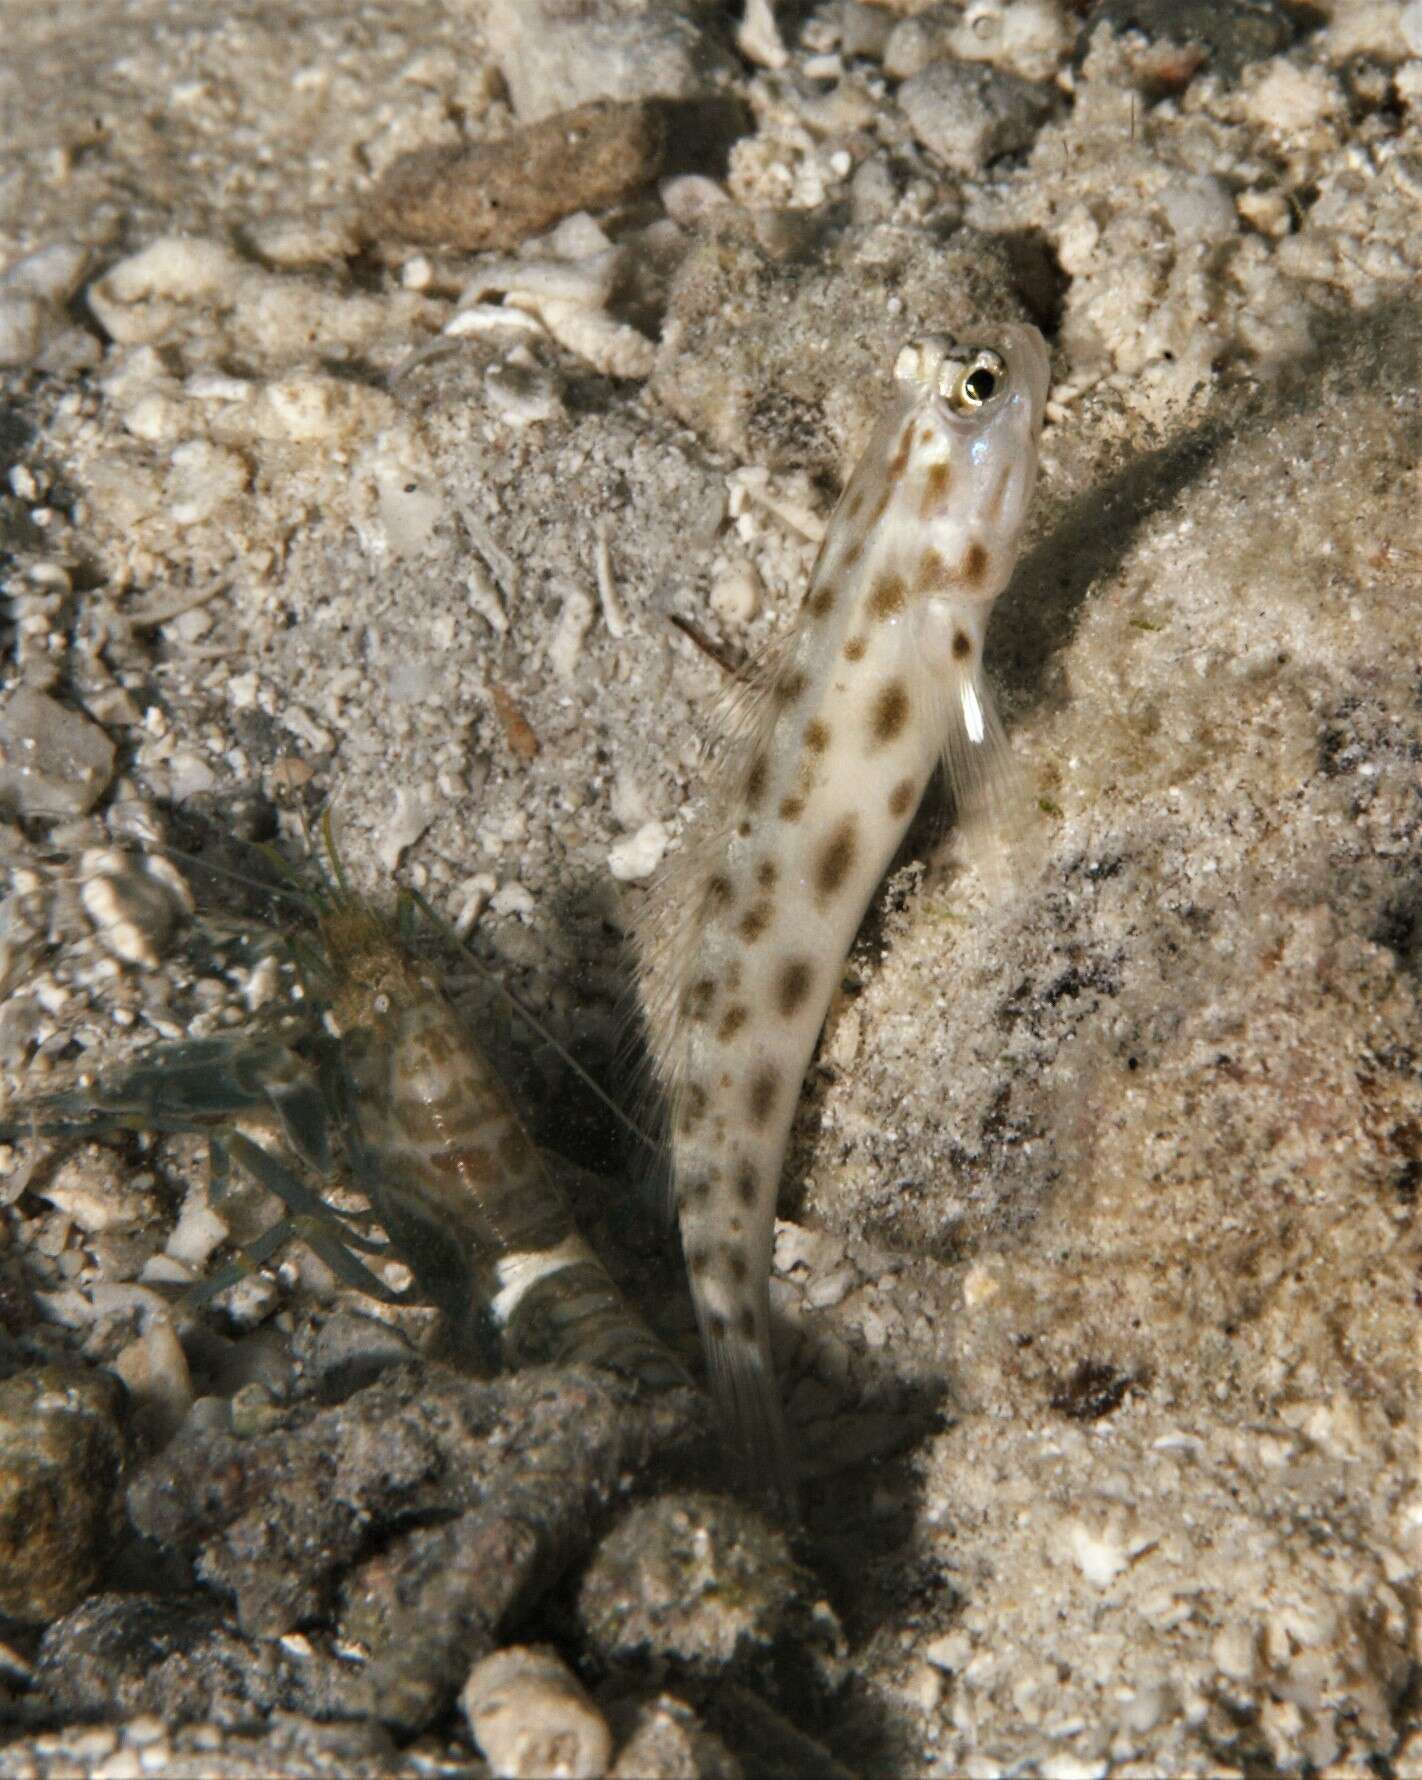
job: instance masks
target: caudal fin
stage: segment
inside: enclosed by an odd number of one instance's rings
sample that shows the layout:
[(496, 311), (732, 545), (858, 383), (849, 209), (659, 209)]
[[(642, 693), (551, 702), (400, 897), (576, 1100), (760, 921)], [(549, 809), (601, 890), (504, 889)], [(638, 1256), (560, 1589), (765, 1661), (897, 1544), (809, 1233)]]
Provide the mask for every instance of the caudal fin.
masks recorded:
[(767, 1344), (703, 1322), (702, 1333), (713, 1396), (719, 1416), (748, 1490), (772, 1502), (787, 1520), (798, 1519), (798, 1490), (776, 1377)]

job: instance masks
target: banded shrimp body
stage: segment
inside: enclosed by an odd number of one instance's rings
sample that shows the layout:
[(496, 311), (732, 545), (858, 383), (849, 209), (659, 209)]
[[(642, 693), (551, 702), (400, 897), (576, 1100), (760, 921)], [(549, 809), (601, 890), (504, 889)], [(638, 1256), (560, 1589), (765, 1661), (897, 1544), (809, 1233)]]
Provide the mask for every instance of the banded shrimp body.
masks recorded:
[[(152, 1045), (126, 1068), (6, 1108), (1, 1135), (11, 1143), (26, 1135), (101, 1140), (122, 1131), (206, 1136), (217, 1194), (241, 1175), (276, 1195), (287, 1214), (188, 1295), (189, 1302), (213, 1297), (299, 1235), (344, 1283), (379, 1300), (430, 1303), (443, 1313), (451, 1353), (486, 1370), (497, 1364), (582, 1363), (617, 1370), (654, 1386), (680, 1382), (681, 1366), (632, 1309), (576, 1226), (571, 1206), (524, 1126), (501, 1079), (446, 995), (436, 966), (420, 956), (414, 902), (404, 897), (389, 918), (348, 889), (331, 846), (333, 880), (293, 879), (281, 893), (305, 917), (299, 933), (247, 932), (293, 978), (294, 995), (277, 997), (259, 1017), (225, 1033)], [(335, 1209), (330, 1188), (339, 1179), (366, 1201), (369, 1218)], [(404, 1293), (389, 1284), (387, 1262), (399, 1262), (414, 1280)]]
[(1005, 742), (981, 667), (988, 615), (1011, 575), (1033, 489), (1048, 380), (1047, 350), (1036, 328), (1017, 324), (991, 328), (967, 345), (931, 337), (905, 345), (895, 365), (895, 392), (832, 516), (798, 617), (769, 664), (695, 836), (668, 871), (644, 921), (641, 990), (650, 1050), (669, 1105), (672, 1185), (693, 1298), (720, 1414), (751, 1478), (792, 1501), (794, 1474), (771, 1357), (769, 1279), (777, 1191), (799, 1090), (845, 958), (876, 886), (900, 843), (936, 765), (944, 765), (960, 816), (977, 823), (1002, 800)]

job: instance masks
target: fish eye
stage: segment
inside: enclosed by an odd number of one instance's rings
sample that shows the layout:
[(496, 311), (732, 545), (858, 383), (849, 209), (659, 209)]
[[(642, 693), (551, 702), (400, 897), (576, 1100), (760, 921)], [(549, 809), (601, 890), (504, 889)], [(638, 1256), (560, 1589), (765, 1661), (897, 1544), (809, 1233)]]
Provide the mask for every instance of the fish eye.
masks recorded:
[(991, 399), (996, 390), (997, 380), (992, 372), (980, 367), (963, 380), (963, 394), (965, 399), (980, 405)]
[(391, 1000), (388, 994), (381, 992), (374, 996), (372, 1006), (376, 1015), (382, 1017), (389, 1013), (391, 1006)]
[(974, 354), (955, 379), (948, 395), (949, 406), (959, 415), (971, 415), (979, 412), (1002, 393), (1007, 383), (1007, 368), (999, 354), (985, 349)]

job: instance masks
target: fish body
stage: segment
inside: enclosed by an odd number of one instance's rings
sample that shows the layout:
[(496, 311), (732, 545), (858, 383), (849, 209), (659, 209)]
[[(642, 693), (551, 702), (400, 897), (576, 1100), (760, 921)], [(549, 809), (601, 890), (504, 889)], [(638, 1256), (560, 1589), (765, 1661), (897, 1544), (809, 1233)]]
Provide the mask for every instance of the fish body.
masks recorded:
[(867, 907), (940, 759), (946, 764), (961, 810), (973, 813), (990, 799), (1003, 738), (981, 671), (989, 610), (1010, 577), (1033, 488), (1048, 375), (1047, 349), (1035, 327), (1002, 325), (987, 346), (962, 348), (934, 336), (904, 347), (895, 368), (896, 393), (842, 494), (828, 527), (796, 625), (781, 649), (704, 835), (684, 852), (649, 912), (643, 994), (651, 1051), (669, 1101), (672, 1190), (714, 1397), (753, 1477), (793, 1500), (792, 1472), (770, 1352), (768, 1288), (777, 1190), (799, 1090), (845, 959)]

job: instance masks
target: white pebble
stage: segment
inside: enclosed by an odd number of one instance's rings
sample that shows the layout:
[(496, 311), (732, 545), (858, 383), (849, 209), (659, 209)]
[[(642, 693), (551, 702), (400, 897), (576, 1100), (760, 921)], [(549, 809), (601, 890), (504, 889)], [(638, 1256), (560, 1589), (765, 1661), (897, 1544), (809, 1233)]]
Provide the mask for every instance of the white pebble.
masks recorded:
[(497, 891), (496, 879), (489, 873), (480, 873), (468, 879), (461, 887), (462, 901), (454, 923), (456, 935), (462, 940), (472, 932), (481, 914)]
[(487, 261), (462, 293), (459, 302), (460, 310), (493, 294), (516, 295), (533, 300), (552, 299), (571, 301), (585, 309), (602, 310), (612, 292), (622, 255), (618, 249), (612, 249), (573, 261), (502, 259)]
[(116, 264), (106, 275), (88, 288), (88, 304), (110, 337), (121, 344), (139, 344), (157, 340), (170, 328), (182, 307), (215, 301), (243, 281), (244, 266), (234, 251), (215, 241), (174, 236), (160, 238), (137, 254)]
[(659, 189), (664, 208), (673, 220), (683, 226), (692, 226), (711, 211), (730, 203), (729, 197), (720, 185), (704, 175), (686, 174), (668, 177), (662, 181)]
[(7, 293), (22, 293), (49, 303), (60, 304), (67, 302), (78, 288), (88, 261), (88, 250), (80, 245), (60, 242), (41, 248), (19, 260), (0, 275), (0, 289)]
[(594, 564), (596, 580), (604, 621), (611, 636), (619, 640), (626, 634), (627, 622), (613, 574), (606, 517), (600, 515), (594, 524)]
[(536, 315), (550, 336), (560, 345), (608, 377), (631, 381), (650, 377), (657, 353), (654, 343), (636, 329), (578, 301), (552, 296), (536, 296), (520, 291), (509, 294), (508, 303)]
[(964, 1669), (972, 1658), (972, 1642), (967, 1632), (955, 1631), (936, 1638), (923, 1648), (922, 1654), (928, 1663), (945, 1672), (956, 1673)]
[(709, 598), (710, 609), (724, 622), (737, 625), (749, 624), (760, 612), (763, 591), (759, 576), (753, 564), (745, 559), (737, 559), (728, 565), (713, 585)]
[(644, 824), (632, 835), (614, 845), (608, 856), (609, 870), (614, 878), (623, 882), (638, 881), (649, 877), (657, 868), (665, 853), (670, 838), (665, 827), (660, 821), (653, 820)]
[(191, 1406), (194, 1393), (185, 1355), (170, 1322), (165, 1318), (154, 1317), (143, 1335), (125, 1346), (112, 1362), (113, 1369), (123, 1381), (133, 1398), (170, 1434), (176, 1431)]
[(19, 367), (28, 365), (38, 354), (46, 338), (49, 315), (48, 306), (32, 296), (15, 294), (0, 296), (0, 367)]
[(1120, 1537), (1108, 1529), (1093, 1531), (1080, 1521), (1072, 1520), (1067, 1523), (1064, 1530), (1070, 1556), (1087, 1579), (1098, 1587), (1107, 1587), (1128, 1564), (1128, 1554)]
[(780, 37), (770, 0), (745, 0), (744, 17), (735, 34), (737, 46), (747, 58), (761, 66), (772, 69), (782, 68), (788, 60), (788, 53)]
[(395, 792), (395, 806), (377, 846), (377, 856), (385, 872), (393, 872), (405, 851), (416, 842), (428, 826), (432, 818), (426, 801), (415, 791), (401, 785)]
[(535, 898), (528, 888), (516, 880), (510, 880), (500, 887), (491, 899), (489, 905), (492, 912), (498, 916), (512, 915), (521, 917), (531, 913), (536, 906)]
[(256, 1328), (275, 1310), (281, 1298), (281, 1291), (274, 1281), (263, 1273), (255, 1273), (236, 1282), (218, 1295), (214, 1302), (222, 1309), (237, 1329), (246, 1331)]
[[(856, 1282), (857, 1272), (852, 1266), (846, 1265), (827, 1275), (811, 1279), (805, 1290), (805, 1301), (807, 1308), (814, 1310), (829, 1308), (842, 1302)], [(865, 1315), (866, 1338), (871, 1346), (882, 1345), (882, 1339), (876, 1342), (870, 1334), (869, 1316)]]
[(245, 491), (249, 481), (249, 470), (243, 459), (233, 451), (205, 440), (191, 440), (176, 447), (171, 455), (169, 481), (169, 514), (175, 524), (185, 527), (208, 519), (230, 501)]
[(461, 1693), (461, 1704), (476, 1742), (499, 1780), (597, 1780), (606, 1773), (612, 1757), (612, 1740), (606, 1722), (573, 1675), (552, 1650), (516, 1646), (492, 1654), (474, 1667)]
[(498, 635), (502, 635), (508, 630), (508, 620), (497, 587), (484, 565), (476, 559), (472, 559), (465, 571), (465, 584), (471, 605), (476, 613), (485, 620)]
[(227, 1239), (228, 1227), (224, 1219), (210, 1207), (189, 1195), (177, 1222), (165, 1246), (166, 1255), (200, 1272), (213, 1253)]
[(595, 611), (592, 599), (580, 588), (570, 588), (566, 594), (556, 629), (548, 647), (548, 661), (560, 680), (572, 682), (584, 643), (593, 622)]

